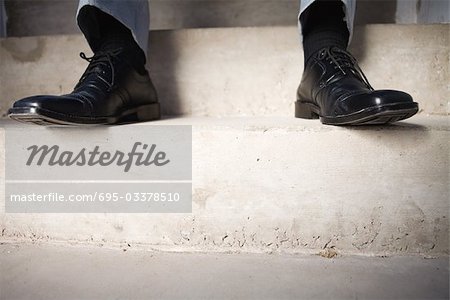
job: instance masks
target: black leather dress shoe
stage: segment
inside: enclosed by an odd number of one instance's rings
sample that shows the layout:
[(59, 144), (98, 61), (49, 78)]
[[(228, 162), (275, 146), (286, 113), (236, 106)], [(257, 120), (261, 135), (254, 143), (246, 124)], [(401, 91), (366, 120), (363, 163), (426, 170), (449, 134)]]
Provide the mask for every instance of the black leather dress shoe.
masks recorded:
[(417, 113), (418, 105), (409, 94), (400, 91), (390, 90), (374, 90), (352, 55), (346, 51), (336, 47), (330, 47), (321, 50), (307, 62), (300, 85), (297, 92), (297, 100), (295, 106), (295, 117), (308, 119), (319, 118), (323, 124), (338, 125), (361, 125), (390, 123), (408, 118)]
[(11, 118), (23, 122), (29, 122), (41, 125), (48, 125), (57, 124), (64, 125), (109, 124), (136, 122), (160, 119), (160, 109), (155, 89), (147, 71), (139, 73), (125, 60), (123, 49), (115, 49), (96, 52), (93, 57), (86, 57), (84, 53), (80, 53), (81, 57), (90, 63), (72, 93), (60, 96), (41, 95), (29, 97), (16, 101), (8, 113)]

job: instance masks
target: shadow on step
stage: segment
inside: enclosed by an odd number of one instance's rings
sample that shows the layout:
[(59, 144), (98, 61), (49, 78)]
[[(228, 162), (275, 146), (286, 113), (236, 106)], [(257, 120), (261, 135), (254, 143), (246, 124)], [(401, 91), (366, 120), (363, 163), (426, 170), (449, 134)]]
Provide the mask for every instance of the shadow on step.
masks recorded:
[[(405, 151), (412, 151), (417, 148), (418, 143), (430, 145), (430, 150), (436, 147), (441, 147), (444, 145), (436, 144), (436, 137), (433, 133), (432, 127), (418, 124), (413, 124), (413, 120), (409, 122), (400, 122), (392, 124), (379, 126), (348, 126), (344, 128), (348, 131), (348, 135), (356, 135), (369, 144), (375, 144), (384, 149), (390, 149), (399, 155), (400, 160)], [(377, 152), (372, 154), (377, 155)]]
[(403, 131), (407, 131), (411, 130), (416, 131), (422, 131), (426, 132), (427, 131), (427, 127), (423, 125), (411, 123), (412, 121), (410, 122), (400, 122), (391, 124), (383, 125), (378, 125), (380, 126), (374, 125), (352, 126), (343, 126), (347, 129), (357, 131), (369, 131), (367, 130), (374, 131), (384, 130), (390, 131), (388, 130)]
[[(179, 85), (177, 81), (178, 76), (177, 75), (177, 62), (180, 56), (179, 41), (177, 44), (174, 39), (174, 35), (170, 35), (166, 34), (166, 31), (156, 31), (149, 35), (149, 48), (147, 52), (149, 56), (147, 68), (157, 89), (163, 115), (181, 115), (187, 111), (192, 111), (184, 107), (189, 105), (189, 103), (183, 103), (180, 96)], [(156, 47), (151, 47), (154, 45), (159, 45)], [(158, 63), (151, 64), (156, 61)], [(166, 83), (170, 81), (170, 85)]]

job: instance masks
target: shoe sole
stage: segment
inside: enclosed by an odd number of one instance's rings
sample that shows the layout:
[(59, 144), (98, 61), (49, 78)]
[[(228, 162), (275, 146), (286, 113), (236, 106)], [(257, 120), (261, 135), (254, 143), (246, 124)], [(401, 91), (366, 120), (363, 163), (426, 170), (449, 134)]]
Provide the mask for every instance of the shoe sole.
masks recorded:
[(295, 117), (307, 119), (320, 119), (323, 124), (332, 125), (381, 125), (395, 122), (409, 118), (416, 114), (418, 111), (418, 103), (414, 102), (408, 103), (395, 103), (371, 107), (359, 111), (351, 114), (334, 117), (320, 116), (320, 110), (315, 104), (296, 101), (295, 106)]
[(151, 103), (153, 104), (144, 105), (129, 109), (124, 111), (117, 116), (99, 117), (83, 117), (65, 114), (60, 113), (35, 107), (20, 107), (12, 108), (8, 111), (8, 115), (10, 118), (23, 123), (29, 123), (46, 126), (57, 125), (69, 126), (92, 125), (105, 125), (122, 124), (142, 122), (160, 119), (160, 107), (159, 103)]

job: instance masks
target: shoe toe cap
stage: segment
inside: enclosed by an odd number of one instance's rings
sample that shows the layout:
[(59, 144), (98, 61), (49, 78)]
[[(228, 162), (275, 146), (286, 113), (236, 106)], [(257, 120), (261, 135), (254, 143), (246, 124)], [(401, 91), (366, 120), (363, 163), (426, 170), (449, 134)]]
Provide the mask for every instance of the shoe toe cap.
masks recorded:
[(13, 105), (13, 108), (20, 108), (37, 107), (41, 107), (42, 102), (45, 101), (46, 98), (49, 98), (46, 96), (33, 96), (25, 98), (15, 101)]
[(401, 91), (391, 90), (376, 90), (366, 93), (358, 94), (350, 96), (338, 102), (335, 108), (335, 113), (338, 114), (356, 112), (366, 109), (370, 108), (381, 107), (392, 105), (413, 105), (414, 103), (413, 99), (410, 95), (406, 93)]
[(70, 114), (75, 113), (86, 112), (86, 104), (82, 100), (71, 97), (63, 96), (39, 95), (37, 96), (33, 96), (21, 99), (17, 101), (13, 104), (13, 108), (19, 108), (23, 109), (30, 108), (37, 108), (55, 112), (59, 113)]
[(412, 96), (407, 93), (401, 91), (393, 90), (374, 90), (370, 95), (374, 103), (379, 104), (404, 103), (411, 103), (414, 101), (413, 100)]

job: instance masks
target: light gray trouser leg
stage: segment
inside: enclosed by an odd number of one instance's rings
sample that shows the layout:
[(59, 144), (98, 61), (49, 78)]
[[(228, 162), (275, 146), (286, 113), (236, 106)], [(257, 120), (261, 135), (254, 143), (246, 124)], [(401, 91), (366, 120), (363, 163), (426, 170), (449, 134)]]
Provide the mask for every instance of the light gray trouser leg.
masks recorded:
[[(353, 25), (355, 16), (356, 8), (356, 0), (342, 0), (345, 6), (345, 13), (347, 26), (350, 34), (349, 43), (351, 41), (353, 33)], [(300, 20), (300, 15), (316, 0), (300, 0), (300, 12), (298, 17), (299, 23), (299, 28), (301, 27)], [(300, 29), (300, 36), (302, 35)]]
[(106, 13), (114, 17), (130, 29), (136, 42), (144, 52), (146, 55), (147, 51), (149, 24), (149, 8), (147, 0), (80, 0), (77, 13), (77, 19), (79, 16), (79, 12), (82, 7), (86, 5), (94, 6)]

